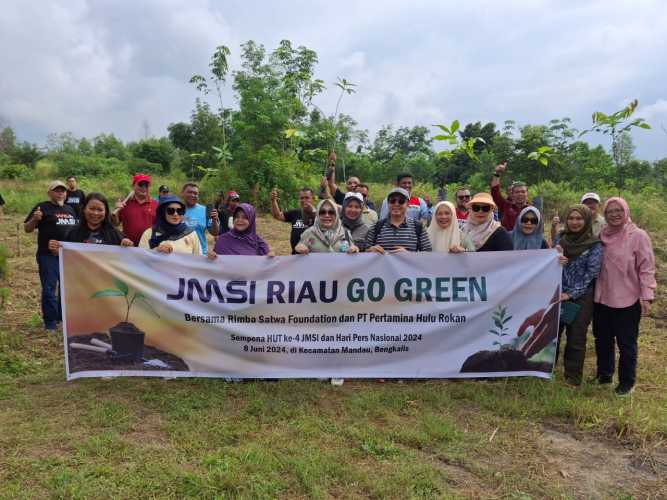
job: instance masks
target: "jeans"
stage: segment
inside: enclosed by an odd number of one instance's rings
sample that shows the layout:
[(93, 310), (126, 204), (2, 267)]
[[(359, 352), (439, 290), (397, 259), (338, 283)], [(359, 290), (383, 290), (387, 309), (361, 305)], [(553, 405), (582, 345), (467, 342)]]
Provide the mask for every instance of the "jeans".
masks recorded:
[(639, 327), (641, 316), (641, 307), (638, 300), (635, 304), (626, 308), (612, 308), (600, 303), (594, 303), (593, 328), (597, 358), (597, 377), (611, 380), (615, 370), (615, 344), (617, 344), (619, 352), (618, 373), (620, 386), (633, 387), (636, 380), (636, 372), (638, 352), (638, 343)]
[(41, 302), (43, 319), (45, 328), (50, 329), (55, 329), (57, 322), (62, 321), (62, 315), (59, 288), (60, 275), (59, 274), (59, 257), (51, 255), (38, 255), (37, 260), (42, 290)]

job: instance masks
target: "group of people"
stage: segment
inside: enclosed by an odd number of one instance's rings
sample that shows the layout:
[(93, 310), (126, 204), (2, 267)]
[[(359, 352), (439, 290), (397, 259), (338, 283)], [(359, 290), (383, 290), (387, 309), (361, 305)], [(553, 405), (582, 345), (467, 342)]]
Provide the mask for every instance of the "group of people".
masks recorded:
[[(345, 193), (337, 185), (333, 174), (324, 178), (318, 204), (310, 187), (299, 190), (299, 208), (282, 211), (276, 189), (271, 192), (271, 213), (275, 219), (291, 224), (290, 244), (293, 254), (370, 252), (389, 255), (404, 251), (449, 253), (557, 249), (563, 269), (561, 301), (576, 310), (567, 323), (560, 325), (565, 334), (564, 369), (566, 382), (577, 386), (582, 382), (587, 330), (592, 321), (597, 358), (596, 382), (610, 384), (615, 370), (615, 342), (620, 353), (618, 395), (628, 394), (635, 385), (640, 316), (648, 314), (656, 286), (654, 257), (649, 236), (631, 221), (628, 204), (620, 197), (609, 198), (603, 205), (597, 193), (586, 193), (579, 204), (571, 205), (562, 216), (552, 219), (550, 242), (545, 238), (543, 211), (529, 203), (527, 185), (514, 182), (510, 196), (502, 195), (500, 181), (508, 165), (497, 165), (488, 193), (471, 194), (467, 188), (455, 192), (455, 203), (440, 199), (433, 207), (412, 192), (413, 177), (402, 173), (383, 201), (379, 216), (368, 197), (368, 187), (355, 176), (348, 178)], [(178, 197), (169, 193), (167, 186), (161, 186), (159, 200), (150, 197), (151, 177), (144, 174), (134, 175), (131, 193), (110, 212), (106, 198), (100, 193), (83, 194), (77, 187), (75, 178), (68, 179), (68, 185), (56, 180), (49, 185), (48, 200), (35, 206), (25, 219), (25, 231), (39, 230), (37, 256), (42, 287), (42, 310), (46, 329), (55, 330), (61, 317), (58, 295), (58, 249), (63, 241), (142, 247), (166, 254), (173, 252), (208, 256), (212, 261), (219, 255), (274, 256), (269, 245), (257, 232), (255, 207), (241, 201), (237, 192), (221, 193), (211, 208), (200, 204), (198, 184), (186, 182)], [(208, 249), (207, 231), (216, 242)]]

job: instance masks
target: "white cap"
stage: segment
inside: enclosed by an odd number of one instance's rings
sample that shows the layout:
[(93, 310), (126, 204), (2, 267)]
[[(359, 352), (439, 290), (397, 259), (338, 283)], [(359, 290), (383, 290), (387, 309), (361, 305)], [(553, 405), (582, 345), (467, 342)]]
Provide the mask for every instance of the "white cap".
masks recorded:
[(350, 198), (352, 198), (357, 199), (363, 206), (363, 197), (361, 193), (353, 192), (350, 191), (345, 194), (344, 201)]
[(592, 199), (600, 203), (601, 201), (600, 197), (597, 193), (593, 192), (589, 192), (585, 194), (582, 197), (580, 202), (583, 203), (585, 200)]

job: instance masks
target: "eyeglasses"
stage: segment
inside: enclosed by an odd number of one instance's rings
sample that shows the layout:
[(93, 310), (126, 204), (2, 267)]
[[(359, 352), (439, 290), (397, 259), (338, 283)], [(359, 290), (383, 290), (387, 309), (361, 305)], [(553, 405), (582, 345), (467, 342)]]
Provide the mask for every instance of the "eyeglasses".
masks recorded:
[(460, 195), (456, 197), (459, 199), (470, 199), (471, 197), (471, 195)]
[(175, 208), (177, 207), (167, 207), (166, 210), (166, 214), (171, 215), (176, 215), (174, 214), (183, 215), (185, 214), (185, 209), (181, 207)]
[(335, 216), (336, 212), (335, 210), (320, 210), (319, 213), (320, 216), (326, 215)]
[(402, 205), (406, 203), (406, 199), (404, 198), (392, 198), (388, 199), (388, 204), (397, 204)]
[(149, 186), (149, 183), (146, 181), (140, 181), (138, 184), (139, 187), (141, 187), (145, 188)]
[(477, 204), (473, 205), (472, 204), (471, 209), (475, 212), (479, 212), (481, 211), (487, 213), (491, 210), (491, 206), (489, 205), (475, 205)]
[(527, 224), (536, 225), (538, 222), (536, 218), (528, 217), (524, 218), (522, 218), (521, 221), (522, 224)]

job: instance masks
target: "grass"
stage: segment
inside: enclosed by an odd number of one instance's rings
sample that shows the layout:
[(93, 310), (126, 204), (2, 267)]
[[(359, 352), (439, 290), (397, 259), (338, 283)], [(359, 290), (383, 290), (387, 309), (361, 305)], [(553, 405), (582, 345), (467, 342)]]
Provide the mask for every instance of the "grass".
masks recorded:
[[(586, 384), (576, 389), (563, 384), (559, 365), (555, 382), (527, 378), (490, 381), (428, 381), (403, 383), (349, 380), (340, 388), (313, 379), (229, 384), (220, 380), (86, 379), (68, 383), (64, 380), (61, 337), (46, 337), (39, 318), (39, 286), (34, 259), (34, 236), (15, 231), (22, 217), (10, 214), (0, 225), (0, 243), (9, 249), (9, 275), (0, 287), (11, 287), (0, 322), (0, 498), (195, 498), (259, 497), (274, 498), (386, 497), (401, 498), (658, 498), (667, 496), (667, 340), (664, 329), (667, 319), (665, 296), (661, 288), (650, 319), (642, 320), (638, 389), (630, 399), (615, 399), (610, 388)], [(289, 253), (289, 226), (261, 217), (258, 228), (279, 254)], [(586, 374), (593, 374), (594, 353), (589, 345)], [(665, 261), (660, 257), (659, 284), (665, 285)], [(661, 247), (665, 240), (654, 234), (655, 247)]]

